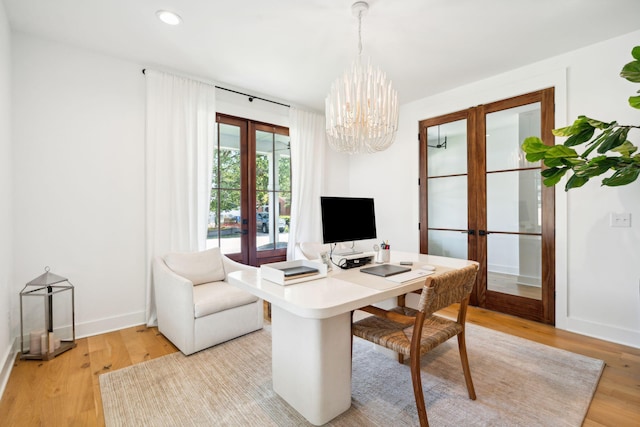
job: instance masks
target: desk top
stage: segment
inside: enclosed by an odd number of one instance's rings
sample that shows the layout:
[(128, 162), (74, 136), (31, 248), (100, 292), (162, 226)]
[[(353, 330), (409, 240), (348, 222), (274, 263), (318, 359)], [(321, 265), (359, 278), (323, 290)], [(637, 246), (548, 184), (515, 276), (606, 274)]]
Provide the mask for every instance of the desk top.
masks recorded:
[[(289, 285), (280, 285), (261, 278), (259, 271), (237, 271), (229, 274), (228, 279), (230, 283), (255, 295), (300, 317), (316, 319), (323, 319), (341, 314), (422, 288), (426, 278), (419, 278), (405, 283), (396, 283), (383, 278), (360, 272), (358, 268), (343, 270), (335, 267), (325, 278)], [(390, 263), (397, 264), (401, 261), (411, 261), (413, 270), (427, 264), (436, 266), (435, 275), (454, 269), (462, 268), (475, 262), (474, 261), (404, 252), (392, 251)]]

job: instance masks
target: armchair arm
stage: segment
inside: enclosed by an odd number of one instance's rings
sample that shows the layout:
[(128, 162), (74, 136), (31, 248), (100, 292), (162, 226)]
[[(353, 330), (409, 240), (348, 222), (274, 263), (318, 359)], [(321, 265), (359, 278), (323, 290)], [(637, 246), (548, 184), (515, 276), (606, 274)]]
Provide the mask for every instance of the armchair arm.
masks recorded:
[(225, 280), (229, 273), (236, 271), (242, 270), (249, 271), (254, 271), (258, 269), (252, 266), (246, 265), (232, 260), (226, 256), (222, 255), (223, 265), (225, 273)]
[(159, 330), (179, 348), (184, 349), (193, 343), (195, 311), (194, 306), (193, 285), (191, 281), (173, 272), (165, 263), (161, 257), (155, 257), (153, 264), (153, 282)]

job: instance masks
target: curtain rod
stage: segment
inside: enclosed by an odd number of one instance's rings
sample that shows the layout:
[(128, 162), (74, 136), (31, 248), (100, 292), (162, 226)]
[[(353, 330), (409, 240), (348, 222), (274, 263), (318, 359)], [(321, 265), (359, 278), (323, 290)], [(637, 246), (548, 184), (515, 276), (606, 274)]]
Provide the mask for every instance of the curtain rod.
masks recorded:
[[(245, 96), (247, 96), (249, 100), (249, 102), (253, 102), (254, 99), (256, 99), (290, 108), (291, 106), (286, 104), (275, 101), (274, 101), (253, 95), (248, 94), (234, 90), (214, 85), (215, 88), (218, 89), (226, 91)], [(146, 75), (146, 69), (142, 69), (142, 73)]]

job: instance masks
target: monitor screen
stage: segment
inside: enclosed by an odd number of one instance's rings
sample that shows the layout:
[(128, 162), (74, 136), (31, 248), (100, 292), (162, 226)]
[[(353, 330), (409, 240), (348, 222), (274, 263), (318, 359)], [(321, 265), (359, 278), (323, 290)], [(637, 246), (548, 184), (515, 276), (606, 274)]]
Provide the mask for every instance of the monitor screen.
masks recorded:
[(374, 207), (374, 201), (372, 198), (326, 197), (321, 198), (321, 208), (323, 239), (323, 243), (334, 243), (360, 240), (373, 239), (377, 238)]

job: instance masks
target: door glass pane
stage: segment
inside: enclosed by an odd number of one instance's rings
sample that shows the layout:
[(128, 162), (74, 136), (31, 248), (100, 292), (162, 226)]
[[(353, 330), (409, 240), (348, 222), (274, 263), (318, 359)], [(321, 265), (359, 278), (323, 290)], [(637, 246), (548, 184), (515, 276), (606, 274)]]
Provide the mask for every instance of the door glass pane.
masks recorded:
[[(290, 201), (280, 198), (280, 193), (268, 192), (259, 192), (257, 195), (260, 200), (266, 200), (266, 203), (258, 207), (256, 214), (256, 245), (258, 251), (286, 248), (286, 243), (288, 240), (288, 229), (286, 219), (279, 213), (284, 210), (290, 211)], [(279, 199), (274, 201), (274, 195)]]
[(288, 239), (288, 227), (287, 223), (290, 213), (291, 169), (290, 140), (288, 136), (265, 131), (256, 130), (256, 242), (257, 250), (261, 251), (286, 248)]
[(539, 166), (540, 162), (532, 163), (526, 161), (524, 153), (521, 149), (521, 144), (526, 137), (533, 136), (540, 137), (541, 123), (541, 104), (538, 102), (492, 113), (486, 114), (486, 171), (505, 170)]
[(274, 140), (273, 133), (256, 130), (256, 189), (261, 190), (274, 190), (273, 176), (271, 172), (273, 167), (273, 148)]
[(463, 259), (468, 259), (468, 254), (467, 235), (458, 231), (428, 230), (428, 253), (434, 255), (458, 258)]
[(428, 180), (428, 228), (443, 228), (465, 230), (467, 229), (467, 176), (457, 176), (453, 177), (433, 178)]
[(538, 300), (542, 300), (541, 275), (541, 236), (498, 234), (492, 233), (487, 236), (487, 269), (488, 273), (487, 290), (521, 296)]
[(279, 248), (286, 248), (287, 246), (290, 226), (291, 200), (291, 192), (279, 192), (279, 222), (279, 233), (277, 237), (278, 245)]
[(227, 254), (241, 252), (240, 191), (234, 190), (214, 190), (212, 193), (211, 206), (207, 239), (207, 248), (220, 247), (222, 253)]
[(210, 208), (207, 238), (207, 247), (220, 247), (221, 251), (226, 254), (238, 253), (242, 252), (241, 243), (241, 226), (240, 221), (241, 191), (240, 146), (240, 128), (237, 126), (219, 123), (219, 132), (218, 145), (214, 150), (213, 159)]
[(429, 177), (460, 174), (467, 174), (467, 121), (464, 119), (454, 122), (452, 122), (427, 128), (427, 172)]
[(502, 172), (487, 174), (487, 230), (492, 231), (501, 231), (535, 233), (541, 233), (541, 176), (539, 170), (524, 170), (520, 171)]
[(216, 151), (219, 158), (219, 168), (214, 175), (220, 174), (220, 188), (233, 189), (240, 189), (240, 179), (241, 175), (240, 164), (240, 131), (239, 127), (225, 124), (220, 124), (220, 133), (219, 150)]
[(291, 192), (291, 162), (290, 141), (290, 137), (285, 135), (276, 134), (274, 140), (274, 159), (276, 175), (275, 184), (275, 189), (279, 191), (284, 191)]

